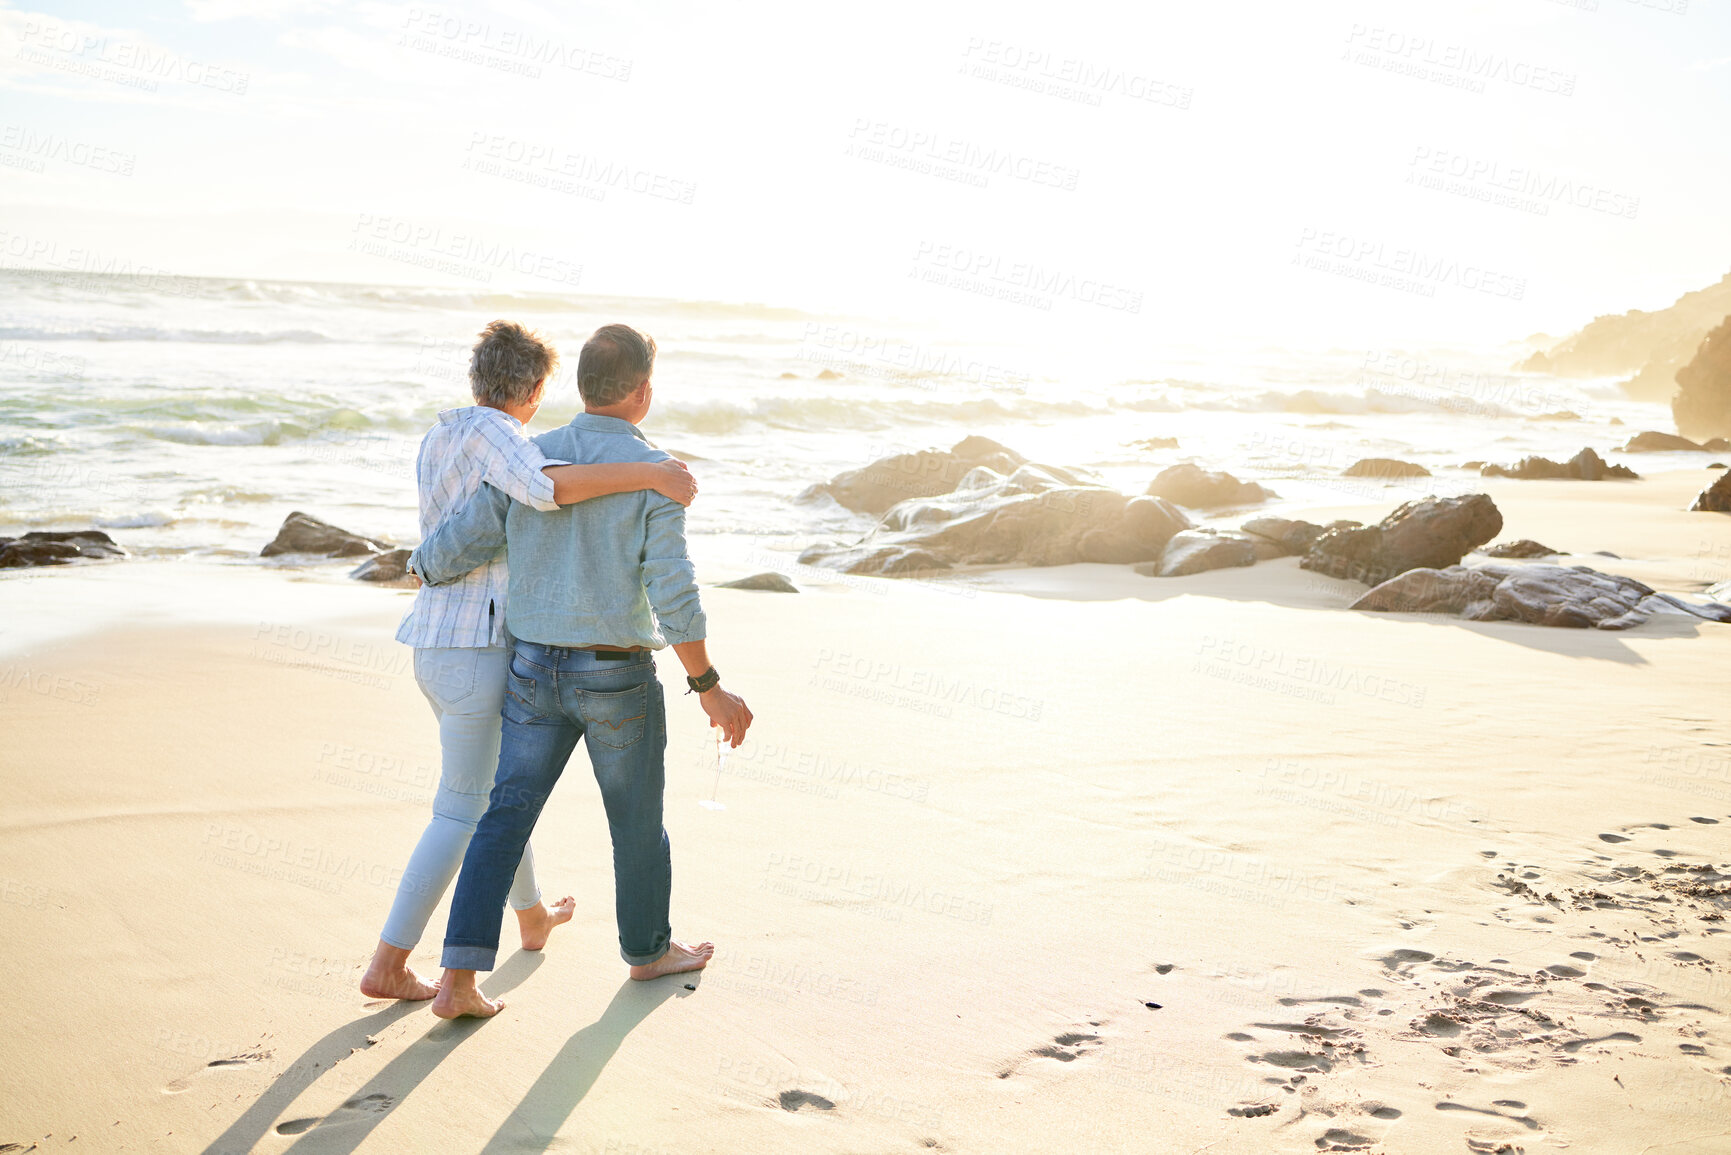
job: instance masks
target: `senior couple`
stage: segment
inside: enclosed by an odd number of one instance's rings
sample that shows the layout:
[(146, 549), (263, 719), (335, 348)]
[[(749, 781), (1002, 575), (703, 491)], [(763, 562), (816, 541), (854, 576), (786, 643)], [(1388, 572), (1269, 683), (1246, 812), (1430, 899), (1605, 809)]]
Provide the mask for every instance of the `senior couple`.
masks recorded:
[[(579, 738), (585, 741), (611, 831), (620, 950), (633, 980), (701, 969), (713, 955), (713, 944), (674, 941), (669, 921), (671, 865), (663, 814), (665, 703), (652, 654), (671, 644), (707, 717), (737, 747), (753, 719), (743, 700), (724, 689), (706, 651), (706, 623), (685, 541), (684, 514), (697, 489), (684, 465), (648, 443), (637, 427), (652, 405), (655, 341), (624, 325), (602, 326), (583, 345), (576, 374), (585, 409), (566, 426), (531, 439), (524, 434), (558, 361), (553, 347), (518, 324), (496, 320), (481, 332), (468, 371), (476, 405), (444, 411), (422, 442), (416, 466), (423, 540), (408, 565), (423, 584), (396, 637), (414, 648), (414, 674), (439, 723), (443, 765), (432, 818), (411, 855), (361, 988), (369, 997), (431, 999), (438, 1017), (491, 1016), (504, 1006), (479, 992), (475, 973), (493, 969), (507, 900), (516, 912), (523, 949), (538, 950), (574, 910), (574, 898), (543, 902), (528, 837)], [(454, 875), (457, 879), (444, 946), (442, 980), (429, 983), (408, 967), (410, 955)]]

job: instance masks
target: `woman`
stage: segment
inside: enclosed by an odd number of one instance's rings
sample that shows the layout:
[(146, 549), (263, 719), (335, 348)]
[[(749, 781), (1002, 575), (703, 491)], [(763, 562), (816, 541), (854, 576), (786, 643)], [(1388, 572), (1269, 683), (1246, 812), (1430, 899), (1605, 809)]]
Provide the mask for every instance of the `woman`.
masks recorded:
[[(439, 723), (443, 765), (432, 817), (410, 858), (361, 989), (369, 997), (425, 1000), (438, 990), (407, 965), (430, 916), (457, 872), (479, 817), (485, 812), (498, 760), (508, 647), (504, 616), (507, 572), (502, 555), (449, 585), (421, 587), (396, 639), (415, 648), (414, 674)], [(538, 408), (558, 355), (540, 336), (513, 322), (495, 321), (481, 331), (468, 370), (476, 405), (444, 411), (421, 445), (416, 467), (422, 535), (430, 533), (443, 515), (459, 508), (485, 481), (518, 501), (544, 511), (611, 493), (651, 489), (688, 506), (697, 488), (683, 462), (580, 465), (550, 462), (522, 431)], [(571, 918), (575, 900), (568, 896), (549, 906), (543, 903), (534, 872), (532, 848), (526, 846), (508, 898), (518, 917), (523, 949), (541, 950), (553, 928)]]

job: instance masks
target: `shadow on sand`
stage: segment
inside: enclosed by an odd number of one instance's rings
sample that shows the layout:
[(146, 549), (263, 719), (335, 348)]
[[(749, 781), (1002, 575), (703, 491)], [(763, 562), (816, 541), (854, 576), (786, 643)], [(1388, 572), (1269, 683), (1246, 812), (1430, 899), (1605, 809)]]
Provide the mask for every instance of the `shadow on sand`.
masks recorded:
[[(1300, 570), (1297, 557), (1260, 562), (1254, 567), (1230, 568), (1184, 577), (1152, 578), (1136, 574), (1131, 567), (1098, 565), (982, 571), (968, 575), (970, 584), (986, 590), (1054, 600), (1081, 601), (1133, 600), (1159, 602), (1186, 595), (1231, 601), (1256, 602), (1296, 609), (1336, 613), (1344, 611), (1369, 588), (1361, 584)], [(1550, 627), (1517, 622), (1472, 622), (1448, 614), (1364, 613), (1369, 618), (1465, 629), (1491, 639), (1564, 656), (1642, 665), (1648, 661), (1621, 640), (1618, 632)], [(1703, 619), (1680, 613), (1657, 613), (1634, 631), (1634, 637), (1693, 638), (1702, 632)]]
[[(315, 1144), (322, 1151), (351, 1151), (369, 1134), (392, 1105), (428, 1075), (446, 1055), (478, 1026), (481, 1019), (440, 1023), (377, 1074), (345, 1104), (361, 1104), (363, 1109), (342, 1109), (323, 1119), (282, 1121), (280, 1134), (297, 1134), (296, 1123), (304, 1123), (307, 1134), (290, 1149)], [(374, 1014), (335, 1029), (310, 1047), (228, 1128), (204, 1149), (204, 1155), (246, 1155), (273, 1129), (279, 1117), (307, 1090), (355, 1051), (369, 1047), (368, 1037), (397, 1021), (430, 1005), (422, 1002), (394, 1002)], [(523, 982), (542, 964), (543, 954), (518, 951), (481, 986), (490, 997), (498, 997)]]
[(625, 1037), (657, 1007), (672, 997), (686, 997), (685, 983), (700, 983), (699, 973), (674, 975), (649, 982), (626, 980), (599, 1018), (573, 1034), (483, 1148), (483, 1155), (547, 1151), (559, 1130), (592, 1087), (604, 1068), (619, 1048)]

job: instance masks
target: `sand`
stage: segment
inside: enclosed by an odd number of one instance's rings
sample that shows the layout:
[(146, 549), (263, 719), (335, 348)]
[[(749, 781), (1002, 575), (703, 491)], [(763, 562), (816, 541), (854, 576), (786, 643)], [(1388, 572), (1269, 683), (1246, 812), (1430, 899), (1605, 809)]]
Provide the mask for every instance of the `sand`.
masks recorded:
[[(667, 823), (674, 847), (674, 932), (721, 945), (702, 975), (631, 984), (616, 951), (606, 824), (581, 750), (535, 835), (543, 886), (578, 895), (578, 914), (539, 955), (510, 950), (484, 988), (509, 1004), (490, 1022), (440, 1023), (423, 1005), (369, 1002), (356, 987), (436, 781), (437, 736), (393, 632), (408, 594), (252, 567), (138, 562), (0, 577), (0, 916), (13, 962), (0, 1045), (0, 1143), (91, 1151), (682, 1151), (1609, 1152), (1731, 1151), (1731, 989), (1719, 882), (1731, 868), (1731, 752), (1721, 722), (1731, 629), (1669, 614), (1625, 634), (1345, 612), (1358, 587), (1309, 574), (1291, 560), (1164, 581), (1101, 565), (999, 572), (959, 583), (815, 582), (799, 595), (707, 590), (714, 660), (757, 714), (752, 736), (721, 771), (694, 702), (671, 692)], [(1731, 518), (1681, 512), (1706, 475), (1694, 471), (1625, 484), (1493, 482), (1511, 536), (1624, 555), (1592, 563), (1685, 593), (1731, 574)], [(436, 965), (442, 907), (416, 962)], [(1388, 503), (1320, 512), (1379, 517)]]

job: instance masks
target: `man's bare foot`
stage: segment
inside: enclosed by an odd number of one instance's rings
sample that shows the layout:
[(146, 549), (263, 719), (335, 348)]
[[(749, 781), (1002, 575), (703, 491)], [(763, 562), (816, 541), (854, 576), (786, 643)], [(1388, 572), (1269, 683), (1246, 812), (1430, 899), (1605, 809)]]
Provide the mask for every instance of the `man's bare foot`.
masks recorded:
[(433, 1015), (445, 1019), (468, 1017), (486, 1018), (498, 1014), (506, 1006), (502, 1000), (489, 999), (480, 992), (475, 984), (475, 972), (447, 969), (431, 1008)]
[(714, 943), (704, 942), (691, 947), (676, 941), (670, 943), (667, 952), (653, 963), (629, 968), (630, 979), (644, 981), (671, 974), (682, 973), (701, 969), (707, 965), (715, 951)]
[(553, 928), (570, 920), (574, 913), (575, 899), (571, 896), (566, 896), (549, 906), (539, 902), (533, 907), (517, 911), (523, 950), (538, 951), (544, 947)]
[(409, 951), (381, 941), (360, 983), (361, 992), (369, 997), (418, 1001), (433, 998), (439, 989), (438, 982), (428, 982), (408, 966)]

